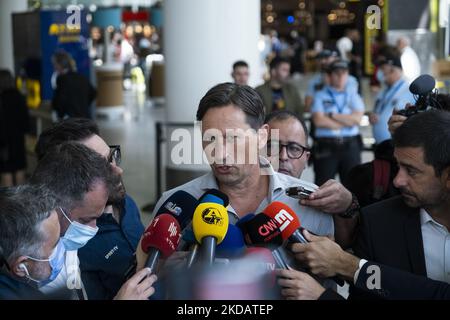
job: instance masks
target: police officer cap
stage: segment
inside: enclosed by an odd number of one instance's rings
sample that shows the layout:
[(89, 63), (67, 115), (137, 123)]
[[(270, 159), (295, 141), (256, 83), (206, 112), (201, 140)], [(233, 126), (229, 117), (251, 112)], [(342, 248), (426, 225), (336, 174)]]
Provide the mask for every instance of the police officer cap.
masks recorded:
[(387, 54), (382, 56), (381, 56), (377, 59), (376, 64), (379, 67), (383, 65), (388, 64), (399, 68), (402, 69), (402, 66), (400, 58), (398, 55), (391, 54)]
[(346, 61), (342, 60), (337, 60), (330, 64), (330, 65), (327, 70), (328, 73), (331, 73), (337, 70), (348, 70), (349, 68), (348, 64)]
[(333, 50), (325, 49), (326, 50), (322, 50), (319, 54), (317, 54), (316, 58), (319, 59), (323, 59), (331, 57), (337, 57), (338, 55), (338, 53), (337, 52)]

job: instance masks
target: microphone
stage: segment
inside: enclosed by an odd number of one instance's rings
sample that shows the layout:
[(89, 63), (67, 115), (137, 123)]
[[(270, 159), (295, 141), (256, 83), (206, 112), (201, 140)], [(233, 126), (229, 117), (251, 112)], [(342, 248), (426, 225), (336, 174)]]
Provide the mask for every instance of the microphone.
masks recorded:
[(227, 195), (220, 191), (216, 189), (209, 189), (199, 198), (198, 203), (201, 203), (212, 202), (220, 204), (226, 207), (229, 205), (229, 199)]
[(193, 213), (198, 203), (196, 199), (191, 195), (184, 191), (180, 190), (173, 193), (161, 206), (155, 214), (155, 218), (161, 214), (169, 214), (173, 216), (178, 222), (182, 231), (186, 226), (190, 223), (192, 219)]
[(245, 230), (244, 238), (247, 244), (259, 247), (264, 247), (270, 249), (272, 252), (273, 257), (280, 268), (289, 269), (287, 264), (280, 253), (278, 249), (283, 243), (283, 238), (280, 229), (276, 223), (272, 221), (272, 219), (263, 214), (257, 214), (247, 221), (240, 224), (241, 230)]
[(299, 230), (301, 226), (300, 221), (296, 213), (288, 206), (281, 202), (275, 201), (270, 204), (263, 210), (263, 214), (274, 220), (280, 229), (282, 234), (283, 240), (288, 240), (295, 243), (309, 243), (307, 241)]
[(434, 89), (435, 87), (435, 80), (431, 75), (425, 74), (418, 77), (410, 84), (409, 89), (410, 92), (416, 95), (423, 95), (428, 93)]
[(187, 258), (187, 262), (186, 266), (188, 269), (192, 267), (193, 263), (194, 263), (198, 253), (198, 250), (199, 246), (195, 238), (195, 236), (192, 230), (190, 229), (185, 229), (183, 233), (182, 239), (190, 246), (190, 252)]
[(149, 255), (144, 266), (150, 268), (154, 273), (154, 269), (160, 257), (166, 259), (175, 251), (180, 241), (181, 234), (180, 233), (180, 226), (177, 220), (171, 214), (160, 214), (153, 220), (144, 233), (141, 244), (142, 250)]
[(217, 257), (226, 258), (233, 257), (237, 257), (243, 254), (246, 247), (245, 244), (244, 237), (240, 229), (236, 226), (232, 224), (229, 224), (227, 232), (225, 237), (222, 242), (218, 245), (216, 249), (216, 253)]
[(201, 244), (202, 253), (202, 257), (210, 266), (214, 261), (216, 245), (221, 243), (227, 233), (229, 221), (228, 214), (224, 204), (227, 204), (223, 200), (227, 195), (217, 196), (220, 191), (213, 189), (214, 191), (209, 190), (206, 195), (201, 196), (202, 201), (209, 201), (200, 203), (195, 210), (192, 221), (192, 226), (195, 238), (196, 238), (197, 242)]
[(257, 262), (256, 268), (260, 268), (270, 275), (269, 280), (268, 278), (270, 284), (269, 287), (274, 287), (276, 283), (276, 278), (275, 271), (277, 263), (274, 258), (272, 253), (270, 249), (262, 247), (248, 247), (246, 250), (245, 257), (254, 257)]
[[(296, 213), (288, 206), (281, 202), (275, 201), (270, 204), (264, 209), (263, 214), (274, 220), (282, 231), (283, 239), (287, 239), (291, 243), (301, 243), (305, 244), (309, 242), (303, 235), (301, 232), (302, 228), (301, 227), (300, 221)], [(344, 281), (336, 276), (331, 278), (337, 283), (342, 286), (344, 283)]]

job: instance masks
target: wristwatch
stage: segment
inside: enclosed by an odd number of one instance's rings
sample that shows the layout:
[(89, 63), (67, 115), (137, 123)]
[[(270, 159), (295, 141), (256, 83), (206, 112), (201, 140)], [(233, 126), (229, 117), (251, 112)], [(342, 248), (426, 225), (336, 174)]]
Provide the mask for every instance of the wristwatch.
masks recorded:
[(353, 218), (359, 214), (360, 212), (360, 206), (357, 198), (353, 192), (352, 195), (352, 200), (350, 205), (345, 212), (339, 214), (340, 217), (345, 218), (349, 218), (347, 219)]
[(329, 118), (332, 119), (333, 119), (333, 112), (329, 112), (328, 115)]

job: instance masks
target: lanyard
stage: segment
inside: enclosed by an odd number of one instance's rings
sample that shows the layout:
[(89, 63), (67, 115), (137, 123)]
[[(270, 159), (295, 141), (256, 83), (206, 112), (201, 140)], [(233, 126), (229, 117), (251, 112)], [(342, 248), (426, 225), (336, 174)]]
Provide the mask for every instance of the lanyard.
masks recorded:
[(391, 100), (399, 90), (404, 83), (404, 81), (400, 79), (399, 83), (392, 87), (388, 90), (386, 90), (381, 99), (378, 100), (375, 107), (375, 112), (381, 114), (385, 108), (390, 102)]
[(336, 106), (338, 110), (338, 112), (340, 115), (346, 106), (347, 104), (347, 92), (345, 88), (345, 94), (344, 101), (341, 107), (339, 104), (338, 104), (333, 92), (328, 88), (327, 87), (327, 91), (333, 102)]

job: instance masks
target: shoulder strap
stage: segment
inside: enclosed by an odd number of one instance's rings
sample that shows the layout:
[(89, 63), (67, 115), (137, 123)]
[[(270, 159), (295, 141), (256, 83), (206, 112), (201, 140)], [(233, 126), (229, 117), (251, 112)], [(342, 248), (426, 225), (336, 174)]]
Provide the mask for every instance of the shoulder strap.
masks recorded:
[(390, 165), (389, 161), (381, 159), (374, 159), (373, 162), (373, 197), (376, 199), (380, 199), (387, 193), (389, 185), (390, 173)]

